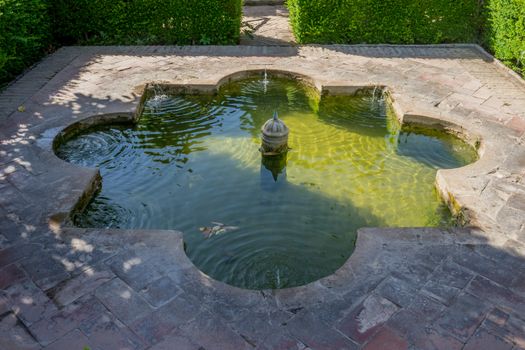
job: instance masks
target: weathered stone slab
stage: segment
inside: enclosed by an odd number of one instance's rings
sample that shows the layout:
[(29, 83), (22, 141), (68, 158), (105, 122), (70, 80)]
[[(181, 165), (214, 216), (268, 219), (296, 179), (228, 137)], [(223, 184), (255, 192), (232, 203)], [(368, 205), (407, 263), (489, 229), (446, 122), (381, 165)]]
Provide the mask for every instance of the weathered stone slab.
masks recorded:
[(358, 345), (354, 342), (320, 320), (312, 313), (307, 312), (299, 314), (288, 323), (286, 328), (290, 334), (291, 334), (308, 348), (317, 349), (358, 349)]
[(41, 254), (40, 255), (34, 256), (21, 262), (21, 265), (35, 283), (38, 286), (43, 290), (50, 289), (69, 278), (69, 274), (65, 266), (58, 260), (47, 255)]
[(394, 331), (386, 327), (382, 327), (371, 339), (363, 348), (367, 350), (379, 350), (383, 349), (398, 350), (407, 350), (409, 345), (407, 341)]
[(116, 278), (111, 281), (99, 287), (95, 292), (96, 297), (114, 314), (123, 322), (129, 325), (134, 321), (149, 313), (152, 309), (139, 294), (118, 278)]
[(64, 281), (48, 292), (48, 295), (52, 296), (53, 301), (59, 305), (64, 306), (87, 294), (94, 292), (98, 287), (110, 281), (115, 278), (115, 275), (110, 271), (99, 266), (86, 268), (81, 274), (71, 279)]
[(198, 303), (190, 300), (185, 296), (181, 295), (157, 310), (142, 317), (129, 326), (141, 339), (144, 342), (150, 344), (156, 344), (172, 333), (175, 328), (199, 316), (202, 311)]
[(436, 322), (437, 325), (460, 340), (465, 341), (472, 335), (483, 320), (491, 308), (482, 300), (468, 294), (461, 294), (456, 300), (444, 313)]
[(182, 292), (174, 281), (170, 277), (165, 276), (151, 283), (144, 288), (140, 293), (148, 303), (154, 307), (160, 307), (179, 295)]
[(508, 342), (501, 338), (491, 333), (484, 329), (479, 329), (469, 340), (463, 349), (466, 350), (511, 350), (515, 347), (512, 343)]
[(85, 297), (75, 301), (53, 315), (41, 320), (30, 326), (30, 331), (42, 345), (48, 345), (73, 330), (79, 327), (85, 322), (87, 322), (101, 315), (106, 309), (98, 300), (92, 297)]
[(25, 325), (28, 326), (44, 318), (49, 317), (57, 312), (58, 310), (55, 304), (49, 299), (47, 295), (30, 280), (27, 280), (22, 283), (14, 285), (7, 289), (6, 294), (10, 301), (12, 309), (19, 319), (20, 318)]
[(145, 348), (145, 344), (128, 328), (112, 315), (108, 313), (103, 313), (98, 317), (83, 323), (80, 328), (81, 328), (82, 332), (88, 336), (94, 348), (107, 349), (114, 349), (139, 350)]
[(16, 264), (12, 264), (0, 269), (0, 290), (5, 289), (14, 284), (21, 281), (26, 278), (25, 272), (19, 268)]
[(19, 324), (17, 318), (11, 313), (0, 317), (0, 349), (27, 350), (36, 350), (41, 348), (39, 344), (34, 339), (27, 331), (26, 329)]
[(44, 350), (59, 350), (72, 349), (70, 350), (77, 349), (82, 350), (87, 348), (91, 349), (95, 349), (94, 345), (90, 341), (80, 330), (77, 329), (72, 331), (56, 341), (45, 347)]

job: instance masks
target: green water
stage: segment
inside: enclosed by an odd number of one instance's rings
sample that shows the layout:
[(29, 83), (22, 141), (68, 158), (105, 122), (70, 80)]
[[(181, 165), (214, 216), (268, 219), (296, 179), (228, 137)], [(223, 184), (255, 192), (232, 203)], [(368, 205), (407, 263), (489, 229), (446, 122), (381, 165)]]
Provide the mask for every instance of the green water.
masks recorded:
[[(76, 224), (83, 227), (175, 229), (183, 232), (187, 254), (197, 267), (214, 278), (236, 286), (253, 289), (290, 287), (305, 284), (332, 273), (343, 264), (353, 251), (358, 227), (447, 226), (453, 222), (449, 212), (439, 199), (434, 186), (436, 169), (459, 167), (475, 160), (476, 155), (473, 149), (453, 137), (436, 133), (424, 135), (402, 130), (385, 102), (377, 97), (324, 97), (320, 100), (313, 90), (294, 81), (273, 77), (266, 87), (258, 77), (223, 86), (218, 96), (156, 96), (149, 99), (140, 122), (134, 126), (110, 126), (91, 130), (63, 144), (56, 152), (62, 158), (81, 165), (99, 167), (103, 178), (103, 188), (83, 213), (76, 215)], [(262, 165), (260, 151), (260, 126), (272, 116), (275, 109), (291, 130), (287, 159), (271, 159)], [(213, 222), (238, 228), (207, 237)]]

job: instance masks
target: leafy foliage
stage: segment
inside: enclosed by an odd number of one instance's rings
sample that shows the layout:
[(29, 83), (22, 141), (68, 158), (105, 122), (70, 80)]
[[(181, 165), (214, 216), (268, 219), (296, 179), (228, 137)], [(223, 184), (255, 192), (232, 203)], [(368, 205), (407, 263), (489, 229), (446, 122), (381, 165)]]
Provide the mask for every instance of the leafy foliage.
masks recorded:
[(496, 56), (511, 67), (522, 74), (525, 74), (525, 0), (486, 0), (485, 15), (485, 22), (483, 34), (484, 43)]
[(475, 42), (478, 37), (478, 31), (480, 19), (480, 8), (478, 0), (288, 0), (292, 26), (297, 39), (302, 43), (381, 43), (404, 44), (431, 44), (447, 42)]
[(50, 27), (50, 22), (47, 11), (47, 2), (42, 0), (0, 0), (0, 84), (4, 83), (12, 79), (25, 68), (30, 65), (42, 55), (51, 42)]
[(94, 44), (180, 44), (232, 44), (237, 42), (239, 38), (242, 10), (242, 0), (85, 0), (53, 0), (51, 12), (55, 36), (60, 42), (69, 43)]

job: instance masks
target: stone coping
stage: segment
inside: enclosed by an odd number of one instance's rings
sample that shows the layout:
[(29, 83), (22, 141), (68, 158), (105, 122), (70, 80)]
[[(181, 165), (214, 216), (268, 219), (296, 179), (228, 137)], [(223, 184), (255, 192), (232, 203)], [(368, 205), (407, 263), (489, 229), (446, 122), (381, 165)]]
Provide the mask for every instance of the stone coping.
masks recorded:
[[(70, 329), (51, 334), (39, 326), (70, 309), (92, 297), (104, 305), (111, 324), (124, 324), (117, 332), (133, 332), (123, 337), (152, 348), (172, 337), (174, 328), (185, 334), (179, 340), (203, 344), (203, 340), (187, 339), (187, 334), (204, 335), (191, 325), (203, 323), (202, 317), (189, 317), (179, 324), (160, 312), (178, 300), (218, 319), (212, 326), (226, 334), (233, 328), (243, 346), (270, 344), (267, 333), (260, 331), (246, 337), (242, 315), (253, 313), (283, 341), (292, 340), (316, 348), (311, 344), (341, 344), (348, 348), (360, 347), (391, 331), (406, 340), (395, 324), (385, 328), (392, 318), (409, 309), (413, 301), (396, 300), (381, 289), (392, 280), (439, 305), (439, 316), (429, 324), (440, 336), (463, 345), (479, 332), (481, 322), (461, 333), (445, 326), (456, 319), (455, 313), (472, 312), (464, 304), (483, 311), (483, 317), (502, 309), (513, 320), (525, 292), (524, 258), (525, 226), (525, 85), (475, 45), (407, 46), (354, 46), (336, 45), (288, 47), (73, 47), (59, 50), (5, 91), (0, 98), (0, 105), (11, 110), (0, 119), (0, 275), (14, 266), (26, 277), (37, 295), (39, 289), (58, 310), (43, 315), (34, 323), (18, 310), (8, 288), (21, 288), (19, 282), (3, 283), (12, 314), (21, 321), (40, 347), (69, 339), (70, 332), (82, 332), (88, 342), (94, 340), (84, 321)], [(355, 93), (356, 88), (385, 86), (401, 122), (422, 124), (456, 133), (478, 147), (479, 161), (461, 168), (438, 171), (436, 183), (443, 197), (469, 224), (469, 228), (453, 230), (421, 228), (391, 229), (369, 228), (359, 230), (356, 251), (335, 274), (301, 287), (263, 292), (241, 290), (210, 279), (194, 267), (183, 252), (181, 234), (173, 231), (115, 230), (82, 229), (63, 226), (72, 210), (78, 210), (101, 182), (97, 169), (81, 168), (58, 159), (53, 152), (54, 139), (62, 132), (100, 122), (125, 122), (135, 120), (144, 90), (150, 83), (212, 91), (227, 80), (265, 69), (292, 74), (312, 82), (323, 94)], [(462, 285), (453, 283), (454, 297), (450, 300), (431, 288), (435, 275), (452, 264), (470, 279)], [(126, 314), (114, 291), (125, 290), (141, 305), (148, 299), (148, 307), (135, 306), (136, 318)], [(159, 294), (147, 295), (159, 281), (174, 285), (165, 306)], [(105, 282), (113, 288), (85, 282), (85, 269), (109, 276)], [(486, 296), (472, 285), (482, 280), (485, 287), (495, 283), (503, 289)], [(353, 316), (370, 326), (353, 329)], [(480, 298), (482, 308), (473, 305), (472, 298)], [(229, 329), (224, 331), (219, 324), (226, 319)], [(36, 91), (32, 82), (43, 75)], [(80, 279), (85, 289), (74, 287)], [(124, 267), (137, 260), (137, 267)], [(170, 327), (169, 335), (158, 333)], [(501, 338), (518, 345), (516, 339)], [(497, 269), (504, 261), (507, 270)], [(154, 326), (144, 328), (146, 322), (153, 322)], [(14, 91), (25, 91), (21, 98)], [(86, 306), (86, 313), (97, 306)]]

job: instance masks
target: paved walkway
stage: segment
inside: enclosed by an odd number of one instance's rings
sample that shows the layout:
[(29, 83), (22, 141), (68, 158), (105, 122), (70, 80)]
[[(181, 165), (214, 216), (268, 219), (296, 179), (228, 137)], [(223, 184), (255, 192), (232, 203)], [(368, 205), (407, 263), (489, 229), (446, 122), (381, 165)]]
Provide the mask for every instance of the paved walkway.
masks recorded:
[(290, 27), (288, 19), (288, 12), (287, 8), (281, 5), (273, 6), (260, 5), (256, 6), (244, 6), (243, 30), (243, 34), (241, 38), (241, 45), (270, 45), (274, 46), (287, 45), (295, 45), (295, 40)]
[[(141, 349), (525, 349), (525, 97), (525, 85), (475, 46), (343, 46), (131, 47), (69, 47), (57, 51), (0, 95), (0, 327), (0, 349)], [(79, 168), (58, 159), (52, 152), (52, 142), (68, 125), (73, 130), (104, 121), (132, 120), (147, 82), (154, 82), (201, 90), (213, 90), (227, 77), (236, 78), (244, 71), (265, 69), (291, 72), (309, 80), (324, 93), (353, 93), (357, 87), (386, 86), (401, 121), (444, 127), (479, 146), (480, 160), (466, 167), (438, 172), (437, 185), (444, 197), (471, 226), (452, 230), (416, 228), (412, 229), (361, 228), (353, 256), (334, 274), (305, 286), (283, 290), (250, 291), (233, 288), (208, 278), (194, 267), (183, 252), (182, 234), (174, 231), (151, 231), (80, 229), (66, 226), (70, 212), (84, 204), (100, 180), (97, 169)]]

